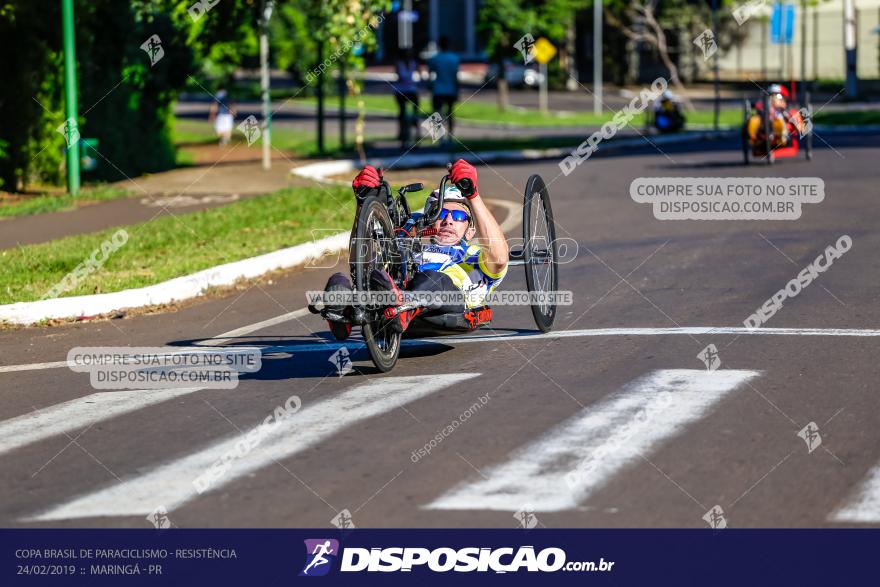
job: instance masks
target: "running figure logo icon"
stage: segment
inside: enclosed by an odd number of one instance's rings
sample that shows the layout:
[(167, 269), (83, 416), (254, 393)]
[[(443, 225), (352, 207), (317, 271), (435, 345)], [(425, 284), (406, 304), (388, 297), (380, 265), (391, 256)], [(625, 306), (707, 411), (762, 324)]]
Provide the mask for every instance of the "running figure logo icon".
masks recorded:
[(798, 432), (797, 436), (801, 437), (806, 442), (808, 449), (808, 454), (811, 453), (822, 444), (822, 439), (818, 427), (815, 422), (811, 422)]
[(525, 64), (528, 64), (534, 61), (536, 51), (534, 38), (531, 34), (527, 33), (517, 41), (513, 46), (521, 52)]
[(304, 539), (306, 550), (306, 563), (299, 576), (322, 576), (327, 575), (339, 553), (339, 544), (337, 540), (333, 539)]
[(698, 36), (693, 40), (693, 44), (702, 50), (704, 59), (707, 60), (717, 52), (718, 48), (715, 36), (711, 29), (706, 29)]
[(353, 370), (353, 364), (350, 358), (350, 354), (347, 347), (343, 346), (334, 353), (331, 356), (328, 360), (336, 367), (338, 377), (342, 377)]
[(250, 146), (260, 138), (261, 134), (260, 124), (254, 115), (249, 115), (243, 122), (239, 124), (237, 128), (244, 134), (247, 141), (247, 145)]
[(159, 36), (154, 34), (141, 45), (140, 47), (149, 57), (151, 63), (151, 67), (153, 66), (161, 60), (165, 53), (161, 43), (161, 40)]
[(723, 510), (720, 505), (716, 505), (703, 515), (702, 519), (707, 522), (712, 529), (719, 530), (727, 528), (727, 522)]
[(710, 344), (704, 348), (697, 356), (705, 365), (708, 371), (714, 371), (720, 366), (721, 362), (717, 348), (714, 344)]

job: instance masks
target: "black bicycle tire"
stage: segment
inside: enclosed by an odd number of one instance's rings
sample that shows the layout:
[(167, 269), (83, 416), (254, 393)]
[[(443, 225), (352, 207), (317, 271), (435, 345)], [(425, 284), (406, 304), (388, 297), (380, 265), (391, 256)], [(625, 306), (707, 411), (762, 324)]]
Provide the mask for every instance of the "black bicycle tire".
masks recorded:
[[(809, 91), (806, 94), (806, 100), (805, 109), (809, 118), (808, 117), (809, 124), (808, 131), (804, 137), (805, 149), (805, 157), (807, 161), (812, 161), (813, 157), (813, 134), (812, 130), (813, 118), (812, 106)], [(801, 124), (807, 124), (803, 120)]]
[[(394, 239), (393, 227), (386, 206), (379, 197), (371, 196), (366, 199), (361, 206), (358, 216), (356, 228), (356, 242), (354, 248), (354, 265), (352, 278), (355, 290), (360, 291), (368, 291), (370, 265), (366, 255), (365, 239), (369, 238), (369, 222), (374, 212), (378, 214), (389, 239)], [(375, 321), (367, 321), (361, 325), (361, 331), (371, 359), (376, 368), (382, 372), (388, 372), (395, 366), (399, 356), (401, 335), (393, 331), (381, 318)], [(382, 334), (390, 344), (390, 350), (383, 350), (377, 340), (377, 334)]]
[[(534, 196), (539, 193), (547, 225), (548, 250), (551, 254), (550, 269), (550, 291), (556, 292), (558, 288), (558, 263), (555, 224), (549, 197), (549, 193), (543, 180), (539, 175), (535, 174), (528, 178), (524, 194), (523, 217), (523, 255), (527, 287), (529, 292), (537, 292), (537, 286), (532, 267), (534, 262), (532, 257), (531, 234), (531, 212), (534, 205)], [(558, 306), (554, 303), (547, 305), (547, 312), (543, 311), (539, 304), (531, 304), (531, 309), (537, 328), (543, 332), (549, 332), (552, 328)]]
[(775, 157), (771, 140), (771, 132), (772, 122), (770, 118), (770, 102), (768, 96), (763, 96), (763, 122), (765, 149), (766, 165), (773, 165), (775, 161)]

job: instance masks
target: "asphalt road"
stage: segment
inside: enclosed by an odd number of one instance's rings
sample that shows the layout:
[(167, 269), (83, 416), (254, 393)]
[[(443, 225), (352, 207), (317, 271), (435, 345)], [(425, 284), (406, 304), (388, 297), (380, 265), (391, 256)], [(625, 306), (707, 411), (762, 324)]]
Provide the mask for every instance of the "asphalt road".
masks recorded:
[[(348, 345), (356, 368), (341, 378), (330, 358), (339, 349), (318, 317), (297, 314), (251, 332), (246, 327), (305, 307), (304, 291), (321, 288), (331, 269), (309, 269), (229, 296), (187, 305), (175, 312), (69, 326), (0, 331), (0, 525), (9, 526), (90, 527), (150, 527), (146, 516), (161, 506), (178, 527), (329, 527), (345, 509), (356, 527), (518, 527), (523, 518), (548, 527), (707, 527), (705, 516), (733, 527), (880, 525), (880, 412), (877, 408), (878, 296), (877, 171), (880, 138), (835, 136), (818, 140), (815, 161), (783, 160), (773, 167), (742, 167), (735, 144), (639, 149), (626, 154), (591, 159), (565, 178), (554, 161), (481, 167), (481, 191), (494, 198), (520, 202), (526, 177), (539, 172), (549, 184), (559, 233), (578, 241), (578, 256), (560, 268), (560, 288), (573, 291), (573, 305), (559, 309), (556, 337), (538, 337), (528, 308), (499, 306), (484, 339), (409, 342), (392, 374), (377, 374), (354, 338)], [(268, 346), (260, 372), (244, 376), (237, 389), (119, 392), (94, 390), (87, 375), (57, 365), (74, 346), (144, 346), (210, 343)], [(822, 203), (805, 205), (799, 221), (660, 221), (627, 194), (633, 178), (667, 176), (822, 177), (828, 194)], [(853, 247), (770, 319), (765, 327), (793, 329), (764, 335), (710, 332), (711, 327), (736, 327), (843, 234), (851, 236)], [(235, 458), (210, 489), (198, 495), (192, 482), (294, 394), (303, 406), (243, 455)], [(721, 367), (709, 372), (697, 356), (708, 344), (716, 344)], [(503, 287), (525, 289), (521, 268), (513, 268)], [(438, 170), (407, 171), (433, 181)], [(809, 425), (811, 444), (797, 434)]]

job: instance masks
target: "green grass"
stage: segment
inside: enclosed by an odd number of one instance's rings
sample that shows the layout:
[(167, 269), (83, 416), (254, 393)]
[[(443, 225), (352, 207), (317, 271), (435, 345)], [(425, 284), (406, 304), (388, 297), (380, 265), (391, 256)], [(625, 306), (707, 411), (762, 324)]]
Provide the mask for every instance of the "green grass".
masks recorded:
[[(213, 209), (174, 217), (165, 216), (143, 224), (126, 227), (129, 237), (126, 244), (111, 254), (104, 265), (61, 296), (110, 292), (150, 285), (217, 265), (242, 259), (313, 240), (313, 229), (320, 229), (319, 238), (350, 228), (354, 210), (354, 200), (348, 187), (292, 188)], [(37, 300), (102, 246), (119, 229), (113, 229), (0, 251), (0, 304)]]
[(816, 124), (835, 125), (876, 125), (880, 124), (880, 110), (868, 110), (870, 111), (826, 112), (820, 112), (815, 115), (813, 120)]
[(172, 129), (172, 139), (175, 145), (199, 145), (217, 143), (217, 137), (211, 123), (205, 120), (201, 120), (182, 118), (174, 118)]
[(65, 193), (55, 195), (49, 194), (44, 194), (33, 196), (17, 196), (6, 201), (0, 198), (0, 218), (31, 215), (70, 209), (86, 203), (104, 201), (131, 196), (131, 191), (119, 188), (106, 186), (99, 186), (89, 189), (84, 189), (76, 198)]
[[(272, 130), (272, 142), (274, 148), (289, 152), (292, 156), (311, 157), (318, 155), (317, 142), (314, 132), (306, 132), (296, 129), (276, 126)], [(179, 147), (194, 146), (217, 143), (217, 138), (210, 123), (204, 120), (176, 119), (174, 127), (174, 134), (175, 142)], [(321, 156), (326, 157), (341, 155), (351, 155), (353, 151), (354, 137), (350, 134), (346, 137), (348, 146), (344, 151), (339, 147), (338, 133), (325, 133), (325, 149)], [(178, 165), (192, 165), (192, 157), (182, 149), (178, 149)], [(232, 134), (231, 143), (245, 145), (246, 141), (243, 135), (237, 131)], [(258, 147), (260, 143), (255, 143), (254, 148)]]
[[(615, 112), (607, 112), (597, 116), (591, 112), (562, 113), (553, 111), (543, 114), (534, 109), (511, 109), (504, 112), (499, 111), (496, 104), (472, 100), (458, 103), (455, 111), (457, 119), (463, 121), (506, 123), (527, 127), (542, 126), (574, 127), (579, 126), (600, 126), (613, 118)], [(368, 94), (357, 98), (349, 97), (346, 102), (347, 109), (355, 111), (357, 100), (362, 99), (368, 112), (397, 113), (397, 105), (395, 99), (389, 95), (376, 95)], [(742, 113), (740, 109), (725, 109), (720, 112), (720, 124), (725, 125), (739, 125), (742, 121)], [(699, 111), (686, 114), (689, 121), (696, 123), (711, 123), (713, 118), (712, 111)], [(335, 112), (338, 107), (338, 96), (327, 99), (326, 107), (329, 112)], [(419, 106), (426, 116), (432, 111), (429, 98), (422, 98)], [(306, 104), (316, 104), (316, 99), (307, 97), (295, 101)], [(636, 126), (644, 125), (643, 115), (637, 115), (633, 122)]]

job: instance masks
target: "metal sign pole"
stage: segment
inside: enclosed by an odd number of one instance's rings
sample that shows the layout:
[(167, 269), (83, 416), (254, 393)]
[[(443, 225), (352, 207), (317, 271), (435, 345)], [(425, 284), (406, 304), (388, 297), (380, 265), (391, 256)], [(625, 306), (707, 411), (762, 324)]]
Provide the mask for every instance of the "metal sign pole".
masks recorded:
[(80, 164), (78, 118), (77, 87), (75, 46), (73, 0), (62, 0), (62, 15), (64, 54), (65, 93), (66, 110), (67, 168), (67, 180), (68, 192), (74, 196), (78, 194), (80, 187)]
[(603, 48), (602, 29), (603, 21), (602, 0), (594, 0), (593, 29), (593, 106), (594, 114), (598, 115), (602, 113), (603, 103), (603, 91), (602, 68)]

